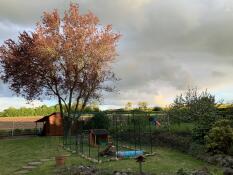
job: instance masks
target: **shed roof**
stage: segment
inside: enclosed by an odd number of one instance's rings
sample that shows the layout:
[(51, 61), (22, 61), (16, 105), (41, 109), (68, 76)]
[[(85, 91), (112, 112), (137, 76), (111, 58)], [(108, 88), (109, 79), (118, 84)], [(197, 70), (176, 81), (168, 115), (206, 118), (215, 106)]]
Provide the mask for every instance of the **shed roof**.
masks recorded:
[(92, 129), (91, 132), (96, 135), (107, 135), (109, 132), (105, 129)]
[(47, 121), (49, 117), (53, 115), (60, 114), (59, 112), (55, 112), (51, 114), (43, 117), (40, 119), (34, 122), (42, 122)]

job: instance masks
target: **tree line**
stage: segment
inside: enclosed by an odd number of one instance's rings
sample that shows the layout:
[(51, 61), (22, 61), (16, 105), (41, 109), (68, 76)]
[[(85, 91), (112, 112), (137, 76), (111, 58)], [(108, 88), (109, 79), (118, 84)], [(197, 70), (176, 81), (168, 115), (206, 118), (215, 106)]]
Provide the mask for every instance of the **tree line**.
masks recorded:
[[(32, 116), (45, 116), (55, 112), (60, 112), (60, 108), (59, 105), (56, 105), (50, 106), (43, 105), (38, 107), (32, 108), (25, 108), (27, 107), (17, 108), (11, 107), (6, 109), (1, 112), (0, 113), (0, 117), (16, 117), (23, 116), (27, 117)], [(86, 106), (84, 110), (86, 112), (96, 112), (100, 111), (99, 107), (96, 105), (88, 105), (90, 106)], [(74, 103), (71, 108), (72, 108), (74, 112), (74, 110), (76, 105)]]

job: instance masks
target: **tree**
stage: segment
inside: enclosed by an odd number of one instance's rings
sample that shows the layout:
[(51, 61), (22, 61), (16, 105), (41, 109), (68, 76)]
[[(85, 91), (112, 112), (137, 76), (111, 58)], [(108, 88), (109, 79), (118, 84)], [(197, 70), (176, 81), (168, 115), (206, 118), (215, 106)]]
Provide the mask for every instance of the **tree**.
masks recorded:
[[(78, 5), (71, 3), (69, 9), (64, 14), (62, 19), (56, 9), (52, 13), (44, 12), (42, 19), (36, 26), (35, 32), (26, 32), (20, 33), (17, 43), (11, 39), (4, 42), (0, 49), (0, 57), (1, 65), (3, 69), (2, 78), (16, 94), (21, 95), (28, 100), (39, 99), (43, 98), (44, 96), (57, 98), (62, 116), (65, 113), (67, 117), (71, 117), (72, 104), (75, 103), (75, 111), (84, 109), (87, 104), (93, 100), (99, 100), (103, 91), (113, 92), (114, 87), (105, 82), (113, 81), (117, 80), (114, 74), (111, 70), (111, 65), (117, 55), (116, 52), (116, 45), (119, 39), (120, 34), (113, 32), (111, 25), (103, 26), (99, 24), (99, 20), (94, 14), (90, 12), (84, 15), (80, 14)], [(82, 104), (80, 109), (77, 108)]]
[(146, 101), (145, 103), (143, 100), (143, 102), (139, 102), (138, 105), (139, 109), (142, 110), (146, 110), (148, 105)]
[(102, 112), (98, 112), (100, 113), (96, 113), (92, 119), (91, 117), (91, 120), (87, 122), (86, 127), (85, 125), (86, 129), (108, 129), (110, 125), (110, 120), (106, 114)]
[(183, 96), (183, 94), (182, 94), (176, 97), (173, 103), (167, 113), (169, 119), (169, 123), (170, 121), (175, 123), (188, 122), (194, 122), (195, 124), (194, 128), (193, 129), (193, 139), (198, 142), (203, 144), (204, 142), (204, 137), (208, 132), (217, 118), (217, 105), (215, 100), (215, 96), (212, 95), (206, 91), (204, 91), (200, 93), (195, 88), (193, 89), (188, 89)]
[(155, 112), (159, 111), (157, 112), (162, 111), (163, 111), (163, 108), (158, 106), (156, 106), (152, 108), (152, 111), (157, 111)]
[(125, 110), (128, 110), (126, 111), (131, 110), (132, 110), (132, 102), (127, 102), (125, 106)]

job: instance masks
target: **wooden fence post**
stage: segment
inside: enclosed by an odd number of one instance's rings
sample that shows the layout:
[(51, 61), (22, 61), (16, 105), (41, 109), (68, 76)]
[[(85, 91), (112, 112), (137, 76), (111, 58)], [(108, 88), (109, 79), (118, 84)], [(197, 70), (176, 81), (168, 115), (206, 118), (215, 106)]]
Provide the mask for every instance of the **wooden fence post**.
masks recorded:
[(11, 135), (14, 136), (14, 121), (12, 121), (12, 130)]

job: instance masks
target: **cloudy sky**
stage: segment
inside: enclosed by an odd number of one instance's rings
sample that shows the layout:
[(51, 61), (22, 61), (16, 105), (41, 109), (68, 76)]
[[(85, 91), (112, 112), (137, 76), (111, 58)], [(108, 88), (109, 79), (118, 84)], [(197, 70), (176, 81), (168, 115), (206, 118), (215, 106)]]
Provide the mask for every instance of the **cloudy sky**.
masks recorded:
[[(206, 89), (215, 94), (218, 100), (224, 99), (226, 103), (233, 101), (233, 79), (231, 78), (233, 71), (233, 0), (82, 0), (78, 1), (71, 1), (80, 3), (80, 8), (83, 14), (89, 10), (99, 17), (102, 24), (112, 24), (114, 29), (123, 35), (118, 46), (118, 50), (119, 56), (114, 64), (113, 69), (121, 80), (117, 84), (120, 93), (106, 94), (102, 106), (109, 107), (123, 106), (127, 101), (131, 101), (136, 104), (140, 101), (146, 101), (152, 105), (159, 105), (164, 106), (169, 104), (175, 96), (190, 87), (197, 87), (201, 89)], [(56, 8), (62, 13), (69, 5), (69, 0), (35, 0), (31, 1), (25, 0), (0, 0), (0, 45), (5, 40), (11, 38), (17, 38), (17, 35), (24, 30), (30, 31), (40, 19), (43, 11), (47, 11)], [(20, 107), (25, 105), (30, 106), (26, 101), (19, 97), (17, 97), (9, 90), (7, 86), (0, 82), (0, 110), (10, 106)], [(35, 101), (33, 105), (46, 104), (53, 104), (54, 100), (48, 101), (41, 102)]]

